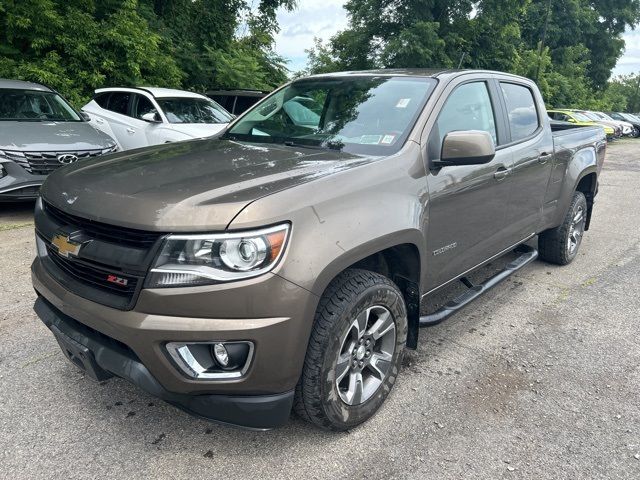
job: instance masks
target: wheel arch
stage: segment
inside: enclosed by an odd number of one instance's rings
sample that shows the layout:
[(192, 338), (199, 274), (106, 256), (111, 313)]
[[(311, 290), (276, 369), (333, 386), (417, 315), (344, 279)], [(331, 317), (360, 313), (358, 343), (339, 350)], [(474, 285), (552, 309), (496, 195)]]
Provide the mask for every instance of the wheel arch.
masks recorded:
[(396, 234), (384, 241), (375, 241), (367, 248), (359, 249), (357, 255), (346, 254), (330, 264), (318, 277), (314, 291), (324, 292), (333, 280), (344, 271), (351, 268), (357, 268), (378, 273), (388, 278), (395, 283), (403, 294), (407, 311), (408, 324), (407, 347), (416, 349), (417, 343), (419, 320), (421, 281), (423, 274), (423, 262), (425, 257), (417, 231), (408, 231), (401, 234)]
[(585, 170), (579, 178), (574, 189), (574, 192), (582, 192), (585, 196), (587, 203), (587, 216), (585, 226), (585, 230), (589, 229), (592, 212), (598, 185), (597, 172), (593, 169), (590, 168)]

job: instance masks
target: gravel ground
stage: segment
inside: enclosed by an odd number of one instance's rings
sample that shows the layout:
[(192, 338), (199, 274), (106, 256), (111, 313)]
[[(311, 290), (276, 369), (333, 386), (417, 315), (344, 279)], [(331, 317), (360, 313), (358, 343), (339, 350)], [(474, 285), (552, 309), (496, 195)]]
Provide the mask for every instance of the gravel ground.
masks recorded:
[(34, 252), (31, 205), (0, 206), (0, 464), (0, 478), (262, 478), (458, 478), (569, 479), (640, 478), (640, 341), (636, 332), (640, 306), (640, 141), (629, 140), (610, 145), (592, 223), (575, 262), (565, 268), (535, 262), (445, 323), (422, 331), (419, 350), (408, 355), (397, 384), (383, 408), (370, 422), (348, 433), (334, 434), (319, 431), (294, 418), (282, 429), (261, 433), (225, 427), (193, 418), (118, 379), (97, 386), (64, 360), (53, 337), (32, 312), (34, 296), (27, 270)]

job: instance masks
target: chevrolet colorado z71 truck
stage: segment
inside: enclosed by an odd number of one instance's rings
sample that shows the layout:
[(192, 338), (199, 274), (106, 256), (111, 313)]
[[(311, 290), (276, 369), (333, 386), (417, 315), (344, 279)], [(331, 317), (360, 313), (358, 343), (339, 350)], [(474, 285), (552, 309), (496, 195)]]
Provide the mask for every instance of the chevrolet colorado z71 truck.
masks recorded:
[[(321, 75), (296, 80), (277, 90), (233, 122), (220, 137), (123, 152), (62, 168), (47, 178), (35, 211), (38, 256), (31, 267), (37, 297), (35, 309), (71, 361), (99, 381), (116, 375), (197, 416), (264, 430), (284, 424), (293, 410), (322, 429), (347, 430), (371, 417), (383, 403), (399, 375), (403, 348), (416, 348), (419, 327), (437, 323), (536, 257), (539, 251), (522, 245), (537, 235), (541, 258), (560, 265), (573, 261), (590, 220), (607, 142), (601, 127), (552, 128), (536, 85), (525, 78), (493, 72), (465, 71), (386, 70)], [(459, 278), (469, 290), (430, 315), (420, 316), (420, 299)], [(471, 285), (467, 273), (516, 248), (520, 256), (483, 284)]]

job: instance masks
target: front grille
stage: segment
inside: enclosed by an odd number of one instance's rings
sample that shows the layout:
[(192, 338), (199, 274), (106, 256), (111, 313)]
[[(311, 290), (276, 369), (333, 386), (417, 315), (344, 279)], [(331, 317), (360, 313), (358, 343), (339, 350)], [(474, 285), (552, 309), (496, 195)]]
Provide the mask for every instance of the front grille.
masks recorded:
[[(47, 244), (47, 253), (50, 260), (60, 269), (65, 273), (76, 280), (84, 284), (89, 284), (95, 288), (117, 296), (123, 297), (129, 303), (132, 299), (136, 292), (139, 280), (138, 278), (101, 268), (91, 263), (80, 260), (66, 258), (58, 254), (56, 249)], [(110, 276), (116, 276), (120, 279), (126, 281), (126, 285), (118, 283), (111, 282), (107, 280)]]
[(45, 211), (48, 216), (61, 225), (77, 227), (90, 237), (112, 243), (124, 245), (136, 248), (148, 249), (154, 244), (161, 234), (101, 223), (68, 214), (43, 201)]
[[(48, 152), (32, 152), (4, 151), (7, 157), (21, 166), (29, 173), (35, 175), (48, 175), (58, 168), (65, 165), (58, 160), (59, 156), (68, 154), (73, 155), (79, 160), (97, 157), (103, 155), (103, 149), (95, 150), (65, 151)], [(116, 146), (104, 153), (110, 153), (116, 150)]]
[[(69, 291), (91, 301), (122, 310), (129, 310), (133, 307), (142, 288), (146, 274), (161, 242), (162, 233), (150, 232), (111, 225), (72, 215), (41, 200), (36, 207), (35, 221), (38, 238), (38, 251), (43, 265), (55, 279)], [(65, 256), (58, 253), (58, 248), (50, 242), (57, 235), (68, 235), (82, 245), (77, 253)]]

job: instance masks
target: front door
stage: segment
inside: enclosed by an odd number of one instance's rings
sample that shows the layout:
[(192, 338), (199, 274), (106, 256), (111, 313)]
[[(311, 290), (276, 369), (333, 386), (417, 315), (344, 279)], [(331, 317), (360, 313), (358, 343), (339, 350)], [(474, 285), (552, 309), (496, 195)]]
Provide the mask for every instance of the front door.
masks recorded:
[[(495, 158), (487, 164), (466, 166), (449, 166), (436, 169), (431, 168), (427, 177), (429, 192), (429, 202), (426, 238), (428, 256), (425, 288), (429, 291), (447, 282), (508, 247), (504, 235), (511, 188), (509, 174), (512, 162), (511, 152), (504, 149), (497, 149)], [(446, 134), (453, 131), (478, 130), (489, 132), (498, 146), (505, 135), (498, 94), (494, 84), (484, 81), (471, 81), (457, 86), (448, 96), (429, 135), (427, 151), (428, 162), (439, 158), (442, 142)]]

